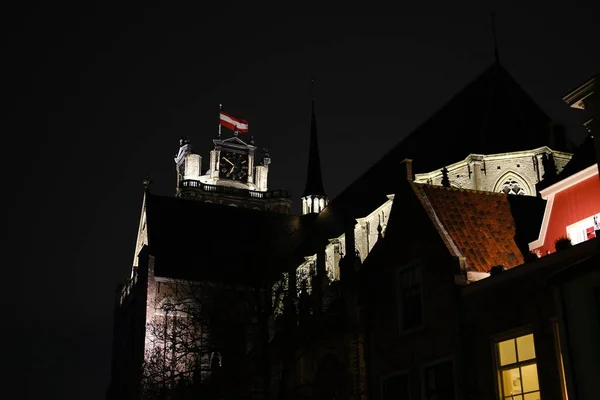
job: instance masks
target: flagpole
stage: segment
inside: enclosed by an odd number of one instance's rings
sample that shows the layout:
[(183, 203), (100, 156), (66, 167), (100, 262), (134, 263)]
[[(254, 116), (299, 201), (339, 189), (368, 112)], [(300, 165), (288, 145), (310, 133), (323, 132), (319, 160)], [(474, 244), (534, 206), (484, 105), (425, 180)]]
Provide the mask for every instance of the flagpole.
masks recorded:
[(222, 108), (222, 104), (219, 104), (219, 118), (218, 133), (218, 137), (220, 140), (221, 136), (221, 115), (220, 115)]

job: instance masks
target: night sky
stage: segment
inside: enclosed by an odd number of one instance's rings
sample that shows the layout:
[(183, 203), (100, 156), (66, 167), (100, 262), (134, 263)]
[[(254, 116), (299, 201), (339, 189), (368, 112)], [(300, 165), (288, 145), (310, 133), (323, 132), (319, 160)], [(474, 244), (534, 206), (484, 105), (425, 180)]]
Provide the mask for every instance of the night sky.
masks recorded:
[[(164, 5), (151, 8), (62, 6), (53, 2), (48, 7), (4, 10), (5, 26), (3, 53), (3, 96), (10, 104), (2, 131), (3, 221), (3, 300), (8, 316), (2, 324), (4, 377), (19, 398), (103, 399), (108, 384), (112, 330), (113, 291), (130, 272), (143, 191), (142, 180), (150, 174), (155, 194), (174, 195), (174, 160), (180, 136), (188, 136), (206, 163), (217, 128), (218, 103), (234, 115), (247, 119), (258, 146), (269, 148), (271, 154), (270, 187), (290, 189), (296, 197), (296, 212), (305, 177), (310, 117), (309, 77), (316, 77), (316, 107), (325, 188), (331, 198), (494, 61), (489, 9), (422, 14), (405, 12), (397, 16), (292, 16), (284, 9), (247, 10), (232, 6), (222, 9), (178, 9)], [(584, 137), (579, 114), (562, 103), (561, 97), (600, 69), (598, 46), (599, 27), (591, 24), (600, 10), (587, 8), (549, 11), (541, 8), (534, 12), (497, 10), (497, 32), (501, 63), (550, 116), (566, 125), (575, 141)]]

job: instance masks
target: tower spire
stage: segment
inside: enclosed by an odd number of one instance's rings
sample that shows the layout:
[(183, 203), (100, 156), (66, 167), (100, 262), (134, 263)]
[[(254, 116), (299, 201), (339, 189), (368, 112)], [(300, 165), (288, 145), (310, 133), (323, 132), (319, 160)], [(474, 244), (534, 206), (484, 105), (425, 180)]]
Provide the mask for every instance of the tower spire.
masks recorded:
[(496, 33), (495, 18), (495, 12), (493, 11), (492, 10), (491, 15), (492, 33), (493, 37), (494, 51), (495, 62), (499, 65), (499, 57), (497, 39)]
[(309, 156), (308, 160), (306, 184), (303, 196), (303, 214), (310, 213), (319, 213), (327, 204), (327, 200), (323, 185), (321, 170), (320, 156), (319, 152), (315, 108), (315, 89), (314, 91), (315, 82), (314, 77), (311, 81), (311, 124), (310, 133)]

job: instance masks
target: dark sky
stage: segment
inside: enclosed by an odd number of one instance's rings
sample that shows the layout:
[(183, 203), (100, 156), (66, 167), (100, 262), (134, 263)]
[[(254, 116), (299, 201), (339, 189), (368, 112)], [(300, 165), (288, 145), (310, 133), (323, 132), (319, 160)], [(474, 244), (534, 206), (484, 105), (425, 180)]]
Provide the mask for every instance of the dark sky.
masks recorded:
[[(271, 149), (270, 188), (289, 188), (297, 197), (303, 189), (307, 155), (310, 108), (309, 76), (317, 78), (317, 112), (325, 188), (332, 198), (371, 164), (494, 61), (489, 10), (418, 13), (405, 11), (398, 16), (290, 16), (288, 10), (245, 10), (238, 7), (182, 9), (164, 5), (144, 9), (131, 7), (61, 6), (53, 2), (48, 7), (6, 10), (3, 55), (3, 94), (11, 106), (2, 131), (2, 175), (6, 216), (3, 220), (3, 277), (8, 293), (3, 296), (9, 318), (4, 320), (2, 362), (9, 370), (8, 379), (21, 398), (103, 399), (109, 376), (114, 286), (129, 275), (142, 197), (142, 179), (149, 173), (154, 180), (153, 192), (166, 195), (174, 194), (174, 158), (180, 136), (191, 137), (197, 151), (207, 158), (217, 127), (217, 109), (220, 102), (234, 115), (248, 119), (258, 146)], [(501, 63), (550, 116), (567, 125), (576, 141), (583, 137), (578, 114), (565, 106), (561, 97), (600, 69), (597, 26), (591, 25), (599, 9), (583, 8), (527, 11), (498, 10), (497, 27)]]

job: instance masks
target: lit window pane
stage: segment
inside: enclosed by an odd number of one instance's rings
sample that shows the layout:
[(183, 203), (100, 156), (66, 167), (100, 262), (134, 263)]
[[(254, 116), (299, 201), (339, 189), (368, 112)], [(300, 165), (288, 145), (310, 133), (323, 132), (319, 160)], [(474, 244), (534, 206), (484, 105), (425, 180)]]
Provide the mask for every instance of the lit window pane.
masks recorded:
[(521, 361), (529, 360), (535, 358), (535, 349), (534, 344), (533, 334), (528, 335), (517, 338), (518, 360)]
[(502, 371), (502, 377), (504, 397), (522, 393), (520, 373), (518, 368), (511, 369)]
[(524, 400), (539, 400), (541, 399), (540, 394), (540, 392), (535, 392), (537, 393), (531, 393), (527, 394), (524, 396)]
[(527, 392), (539, 390), (537, 367), (535, 363), (531, 365), (525, 366), (521, 368), (523, 387), (524, 392)]
[(517, 358), (516, 353), (514, 340), (512, 339), (499, 343), (498, 345), (500, 361), (500, 366), (503, 366), (517, 362)]
[(513, 396), (509, 396), (505, 397), (505, 399), (510, 400), (523, 400), (523, 396), (519, 395), (515, 395)]

